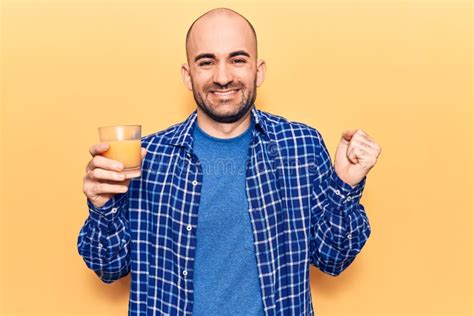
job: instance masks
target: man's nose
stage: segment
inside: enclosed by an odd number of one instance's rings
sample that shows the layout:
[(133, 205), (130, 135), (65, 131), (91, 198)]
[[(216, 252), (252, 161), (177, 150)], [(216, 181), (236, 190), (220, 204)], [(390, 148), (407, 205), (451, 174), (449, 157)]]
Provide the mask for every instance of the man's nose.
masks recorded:
[(213, 81), (223, 86), (224, 86), (233, 81), (233, 76), (231, 71), (227, 66), (225, 63), (220, 63), (222, 64), (219, 64), (215, 71)]

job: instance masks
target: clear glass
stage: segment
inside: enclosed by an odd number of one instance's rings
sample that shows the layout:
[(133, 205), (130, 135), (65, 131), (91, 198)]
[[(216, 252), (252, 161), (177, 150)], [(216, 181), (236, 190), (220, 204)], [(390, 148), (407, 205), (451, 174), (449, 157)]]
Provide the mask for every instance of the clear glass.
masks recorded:
[(124, 166), (123, 172), (127, 178), (135, 178), (141, 176), (141, 125), (119, 125), (117, 126), (109, 126), (99, 127), (99, 134), (100, 142), (104, 142), (108, 144), (110, 148), (105, 152), (101, 155), (112, 160), (120, 161)]

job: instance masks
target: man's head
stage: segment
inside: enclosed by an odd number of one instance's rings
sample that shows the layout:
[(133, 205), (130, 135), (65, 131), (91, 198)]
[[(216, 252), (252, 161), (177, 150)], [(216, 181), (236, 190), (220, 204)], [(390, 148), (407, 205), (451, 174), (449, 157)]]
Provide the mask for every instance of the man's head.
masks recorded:
[(183, 80), (188, 89), (193, 91), (194, 98), (199, 108), (208, 116), (215, 121), (223, 123), (231, 123), (237, 121), (248, 113), (256, 99), (256, 87), (260, 86), (264, 79), (266, 67), (263, 60), (257, 60), (257, 38), (253, 27), (247, 19), (231, 9), (219, 8), (207, 12), (194, 21), (187, 33), (186, 44), (187, 64), (183, 64), (181, 70)]

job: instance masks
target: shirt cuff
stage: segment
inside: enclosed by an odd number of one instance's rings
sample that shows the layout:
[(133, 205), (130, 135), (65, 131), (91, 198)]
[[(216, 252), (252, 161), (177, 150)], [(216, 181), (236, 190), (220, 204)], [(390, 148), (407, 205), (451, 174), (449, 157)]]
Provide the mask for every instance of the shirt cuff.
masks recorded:
[(336, 205), (341, 206), (345, 204), (358, 204), (362, 195), (365, 185), (366, 180), (366, 176), (353, 188), (352, 186), (342, 180), (333, 169), (329, 182), (329, 192), (328, 190), (329, 197)]
[(107, 221), (113, 221), (116, 216), (120, 213), (120, 210), (126, 207), (126, 203), (127, 199), (126, 200), (127, 193), (120, 193), (115, 195), (101, 207), (97, 207), (93, 205), (91, 201), (87, 198), (87, 204), (89, 208), (89, 212), (90, 216), (94, 221), (99, 222), (106, 220)]

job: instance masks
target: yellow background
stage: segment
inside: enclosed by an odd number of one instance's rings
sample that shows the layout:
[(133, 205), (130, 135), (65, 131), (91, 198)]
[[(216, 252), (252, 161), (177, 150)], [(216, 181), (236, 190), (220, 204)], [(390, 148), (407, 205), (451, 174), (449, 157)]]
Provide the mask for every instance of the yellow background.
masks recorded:
[(257, 106), (261, 109), (312, 125), (321, 132), (333, 156), (342, 130), (361, 127), (380, 143), (383, 151), (378, 163), (369, 175), (362, 202), (366, 208), (372, 227), (372, 236), (354, 263), (338, 277), (327, 276), (312, 268), (311, 285), (315, 310), (318, 316), (349, 315), (472, 315), (472, 8), (470, 2), (450, 1), (355, 1), (351, 0), (301, 1), (146, 1), (142, 0), (102, 1), (97, 0), (3, 1), (2, 9), (1, 192), (0, 244), (1, 248), (1, 315), (127, 315), (129, 278), (106, 286), (87, 268), (76, 250), (77, 235), (88, 213), (82, 188), (85, 165), (90, 158), (87, 148), (98, 140), (97, 126), (117, 124), (142, 124), (144, 136), (184, 119), (195, 107), (192, 96), (181, 82), (179, 67), (185, 61), (184, 40), (186, 29), (196, 17), (213, 7), (226, 6), (241, 12), (253, 22), (258, 34), (260, 56), (268, 62), (267, 80), (258, 91)]

